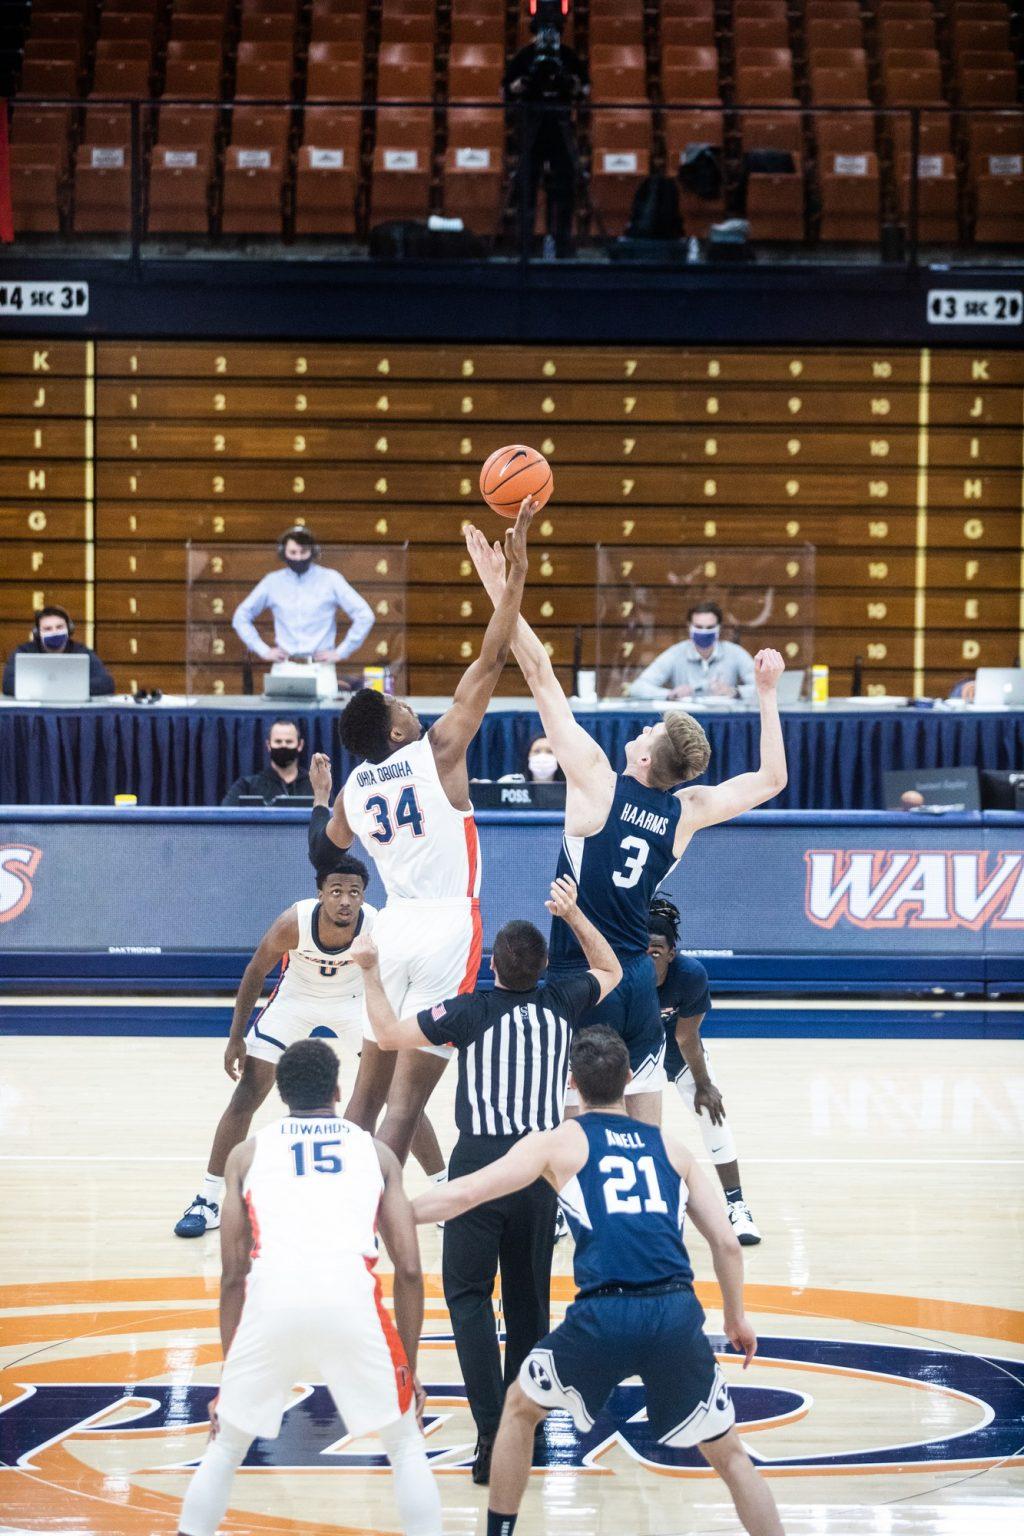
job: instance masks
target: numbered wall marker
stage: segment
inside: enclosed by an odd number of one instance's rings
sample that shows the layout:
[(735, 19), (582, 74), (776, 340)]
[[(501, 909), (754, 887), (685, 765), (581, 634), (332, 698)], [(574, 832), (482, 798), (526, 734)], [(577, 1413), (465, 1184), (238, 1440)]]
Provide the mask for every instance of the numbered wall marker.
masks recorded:
[(929, 292), (927, 303), (927, 322), (936, 325), (1021, 325), (1024, 320), (1024, 293), (1020, 290), (935, 289)]
[(22, 281), (0, 283), (0, 314), (18, 316), (52, 315), (57, 316), (80, 316), (89, 313), (89, 284), (84, 282), (70, 283)]

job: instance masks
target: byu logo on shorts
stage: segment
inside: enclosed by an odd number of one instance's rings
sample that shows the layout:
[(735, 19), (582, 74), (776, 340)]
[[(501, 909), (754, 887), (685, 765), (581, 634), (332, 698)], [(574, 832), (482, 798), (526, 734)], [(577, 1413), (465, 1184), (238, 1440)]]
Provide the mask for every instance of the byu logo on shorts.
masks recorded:
[(529, 1362), (529, 1375), (534, 1384), (543, 1392), (552, 1391), (553, 1383), (549, 1374), (539, 1360), (531, 1358)]

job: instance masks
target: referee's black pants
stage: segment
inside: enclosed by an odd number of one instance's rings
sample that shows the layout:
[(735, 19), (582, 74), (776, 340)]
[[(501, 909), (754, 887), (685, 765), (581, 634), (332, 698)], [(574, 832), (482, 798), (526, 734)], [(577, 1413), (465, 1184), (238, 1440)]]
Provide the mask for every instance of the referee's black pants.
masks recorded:
[[(547, 1181), (540, 1180), (525, 1189), (474, 1209), (446, 1223), (443, 1245), (443, 1284), (468, 1401), (480, 1436), (494, 1436), (498, 1427), (506, 1388), (515, 1380), (524, 1359), (549, 1329), (550, 1284), (557, 1196)], [(475, 1171), (501, 1158), (519, 1138), (512, 1136), (461, 1136), (452, 1154), (449, 1171), (451, 1179)], [(493, 1311), (494, 1284), (500, 1267), (506, 1342), (503, 1372)]]

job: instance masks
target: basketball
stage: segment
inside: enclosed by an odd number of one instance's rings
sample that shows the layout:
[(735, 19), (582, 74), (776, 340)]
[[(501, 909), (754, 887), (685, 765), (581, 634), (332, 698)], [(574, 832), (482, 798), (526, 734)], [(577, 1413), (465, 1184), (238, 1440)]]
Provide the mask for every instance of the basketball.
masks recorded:
[(550, 465), (543, 455), (534, 449), (521, 444), (503, 446), (491, 454), (482, 466), (479, 483), (482, 496), (492, 510), (504, 517), (515, 518), (523, 499), (528, 495), (533, 496), (541, 507), (547, 504), (553, 489), (553, 477)]

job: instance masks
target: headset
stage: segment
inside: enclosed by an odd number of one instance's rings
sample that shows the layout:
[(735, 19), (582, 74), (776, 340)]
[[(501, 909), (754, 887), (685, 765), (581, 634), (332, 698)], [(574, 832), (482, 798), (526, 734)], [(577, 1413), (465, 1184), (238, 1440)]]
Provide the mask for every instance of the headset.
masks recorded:
[(38, 644), (42, 644), (39, 628), (40, 620), (45, 616), (59, 616), (67, 623), (69, 640), (75, 635), (75, 625), (66, 609), (58, 605), (45, 605), (45, 606), (34, 614), (34, 620), (31, 632), (31, 637)]
[(284, 548), (289, 539), (297, 538), (304, 544), (308, 542), (311, 549), (311, 560), (318, 560), (320, 553), (320, 545), (310, 529), (304, 525), (295, 524), (284, 531), (277, 541), (277, 554), (280, 560), (285, 560)]

